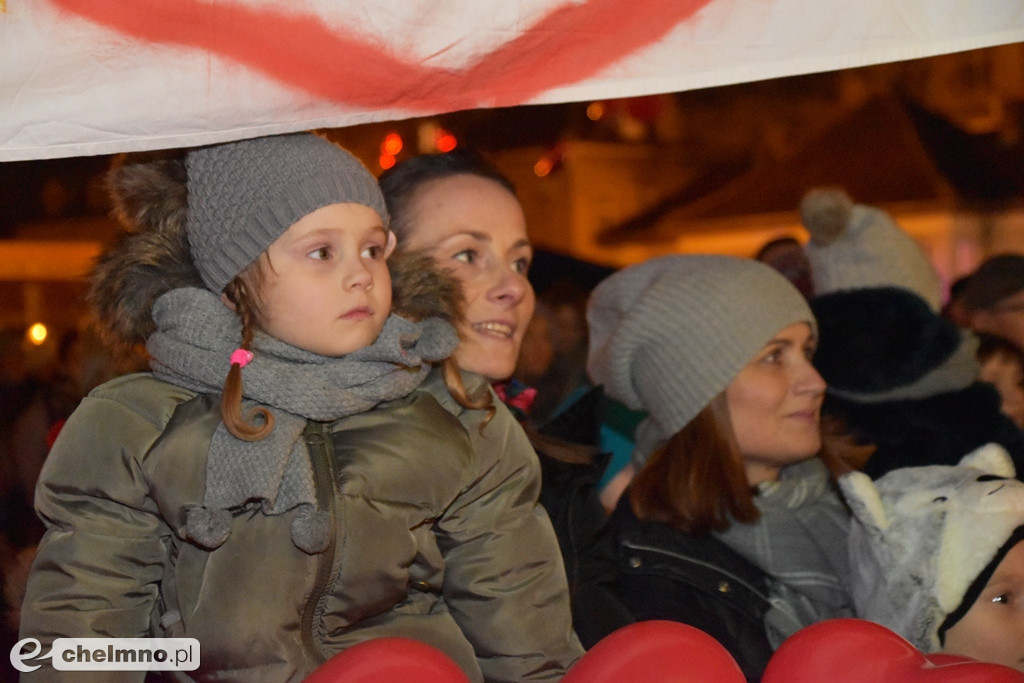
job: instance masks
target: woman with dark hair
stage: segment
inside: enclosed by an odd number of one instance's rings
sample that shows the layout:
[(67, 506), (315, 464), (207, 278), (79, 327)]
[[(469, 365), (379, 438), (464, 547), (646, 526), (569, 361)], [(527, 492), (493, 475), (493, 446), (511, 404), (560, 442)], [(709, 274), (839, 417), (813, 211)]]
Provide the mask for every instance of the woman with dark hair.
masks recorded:
[[(464, 296), (461, 320), (457, 325), (460, 341), (452, 356), (470, 395), (512, 376), (526, 329), (534, 312), (535, 296), (527, 275), (533, 255), (523, 211), (510, 182), (477, 154), (460, 150), (448, 154), (417, 156), (388, 170), (379, 179), (400, 251), (424, 252), (459, 281)], [(507, 406), (495, 400), (496, 410), (486, 426), (466, 423), (476, 460), (474, 471), (487, 472), (483, 488), (516, 504), (488, 506), (494, 513), (488, 520), (467, 520), (467, 530), (490, 528), (479, 538), (498, 559), (489, 564), (502, 572), (473, 578), (480, 598), (476, 616), (491, 621), (490, 638), (475, 643), (487, 680), (537, 680), (560, 676), (584, 652), (573, 631), (566, 574), (552, 523), (538, 502), (542, 471), (529, 439)], [(501, 622), (493, 615), (516, 614), (516, 623)], [(473, 411), (456, 411), (457, 417), (469, 419)], [(533, 606), (525, 615), (520, 605)]]
[(525, 218), (511, 183), (480, 157), (470, 152), (460, 151), (442, 155), (423, 155), (397, 165), (381, 176), (380, 181), (392, 219), (392, 226), (402, 250), (423, 250), (432, 255), (439, 265), (452, 271), (463, 284), (466, 319), (460, 328), (461, 343), (455, 357), (461, 369), (479, 374), (492, 381), (505, 379), (512, 374), (524, 333), (533, 313), (535, 297), (527, 276), (532, 257), (532, 248), (526, 232)]
[(590, 335), (589, 374), (610, 396), (649, 416), (637, 429), (633, 462), (637, 473), (612, 516), (605, 548), (610, 569), (604, 579), (587, 587), (594, 608), (577, 615), (578, 632), (586, 645), (627, 621), (655, 619), (682, 621), (710, 633), (727, 647), (748, 677), (757, 679), (774, 649), (789, 635), (815, 621), (853, 615), (848, 594), (846, 544), (850, 516), (834, 489), (828, 468), (817, 456), (822, 446), (819, 413), (826, 385), (809, 361), (816, 346), (816, 322), (802, 294), (778, 272), (757, 261), (719, 256), (668, 256), (621, 270), (596, 287), (588, 308)]

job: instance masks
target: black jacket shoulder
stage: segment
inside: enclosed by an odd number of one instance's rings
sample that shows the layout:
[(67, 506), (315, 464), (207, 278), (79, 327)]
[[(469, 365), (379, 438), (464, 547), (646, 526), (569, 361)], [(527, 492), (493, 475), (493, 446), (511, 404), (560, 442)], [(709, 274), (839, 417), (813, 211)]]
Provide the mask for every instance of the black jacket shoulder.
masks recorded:
[(660, 619), (676, 621), (696, 627), (716, 638), (732, 655), (749, 681), (759, 678), (773, 651), (765, 633), (764, 616), (769, 608), (767, 576), (761, 570), (711, 535), (690, 535), (657, 522), (645, 522), (635, 518), (625, 495), (610, 520), (601, 546), (606, 572), (592, 583), (580, 587), (574, 623), (586, 647), (611, 631), (634, 621)]

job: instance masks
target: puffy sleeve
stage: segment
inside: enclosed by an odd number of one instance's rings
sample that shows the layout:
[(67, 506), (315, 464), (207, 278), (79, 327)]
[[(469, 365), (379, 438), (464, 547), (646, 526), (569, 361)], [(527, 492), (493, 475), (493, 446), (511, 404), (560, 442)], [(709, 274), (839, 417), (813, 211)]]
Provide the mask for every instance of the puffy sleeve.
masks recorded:
[(551, 523), (538, 501), (541, 474), (537, 457), (522, 429), (505, 406), (495, 397), (496, 414), (481, 432), (479, 427), (484, 411), (467, 411), (460, 416), (470, 435), (476, 454), (477, 474), (438, 523), (440, 546), (445, 555), (444, 600), (472, 645), (487, 681), (534, 681), (559, 679), (584, 652), (572, 628), (568, 588), (563, 563)]
[[(53, 639), (61, 637), (143, 637), (149, 635), (150, 621), (157, 599), (171, 532), (149, 494), (149, 480), (144, 471), (144, 455), (161, 433), (160, 416), (141, 413), (119, 398), (118, 392), (101, 387), (81, 403), (63, 428), (44, 465), (36, 490), (36, 509), (47, 527), (29, 576), (20, 627), (20, 638), (36, 638), (42, 645), (41, 654), (49, 653)], [(145, 672), (60, 672), (44, 666), (21, 680), (55, 680), (67, 675), (74, 680), (142, 680)], [(25, 660), (29, 666), (49, 660)]]

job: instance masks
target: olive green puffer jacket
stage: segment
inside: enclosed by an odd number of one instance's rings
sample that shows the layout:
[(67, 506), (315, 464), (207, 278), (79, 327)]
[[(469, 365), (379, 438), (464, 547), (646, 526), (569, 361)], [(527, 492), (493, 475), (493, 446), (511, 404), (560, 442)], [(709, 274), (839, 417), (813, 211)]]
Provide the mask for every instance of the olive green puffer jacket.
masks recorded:
[[(520, 427), (498, 400), (496, 417), (480, 432), (484, 411), (462, 409), (452, 400), (436, 370), (411, 395), (329, 424), (308, 423), (305, 438), (314, 468), (319, 505), (334, 521), (334, 535), (325, 553), (309, 555), (295, 547), (288, 532), (293, 512), (269, 517), (257, 505), (234, 512), (231, 535), (221, 547), (209, 552), (185, 541), (185, 510), (203, 502), (207, 448), (220, 418), (218, 396), (199, 395), (144, 374), (119, 378), (94, 390), (67, 422), (45, 465), (37, 491), (36, 507), (48, 527), (32, 570), (22, 616), (21, 637), (41, 640), (45, 654), (55, 637), (192, 637), (201, 643), (201, 669), (187, 674), (200, 681), (299, 681), (335, 652), (375, 636), (407, 636), (432, 644), (451, 656), (473, 680), (513, 681), (557, 680), (583, 652), (572, 630), (564, 571), (550, 522), (538, 504), (539, 465)], [(143, 680), (143, 672), (71, 672), (68, 680)], [(59, 678), (62, 672), (43, 667), (24, 680)], [(466, 376), (466, 384), (480, 386), (481, 378)]]

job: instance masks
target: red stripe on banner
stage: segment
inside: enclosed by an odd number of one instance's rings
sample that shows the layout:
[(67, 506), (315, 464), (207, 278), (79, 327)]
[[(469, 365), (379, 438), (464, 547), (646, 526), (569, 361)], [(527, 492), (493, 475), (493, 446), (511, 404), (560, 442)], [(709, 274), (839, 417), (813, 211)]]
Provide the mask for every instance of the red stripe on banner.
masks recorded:
[(226, 57), (292, 86), (333, 101), (372, 109), (398, 108), (429, 111), (518, 104), (556, 86), (588, 79), (608, 66), (658, 40), (714, 0), (590, 0), (586, 3), (565, 5), (548, 13), (516, 38), (481, 56), (476, 62), (458, 70), (426, 67), (392, 56), (385, 46), (343, 29), (332, 29), (316, 16), (287, 14), (273, 9), (189, 0), (51, 0), (57, 7), (138, 40), (197, 48)]

